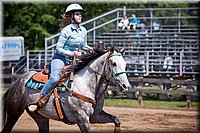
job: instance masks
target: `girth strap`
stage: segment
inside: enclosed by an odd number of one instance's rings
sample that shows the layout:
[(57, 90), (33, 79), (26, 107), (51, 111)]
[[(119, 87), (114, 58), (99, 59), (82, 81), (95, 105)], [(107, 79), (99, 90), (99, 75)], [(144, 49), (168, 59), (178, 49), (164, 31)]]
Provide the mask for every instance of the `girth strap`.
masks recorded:
[(67, 124), (76, 124), (74, 123), (69, 121), (62, 107), (61, 102), (58, 96), (57, 88), (55, 88), (54, 91), (54, 102), (57, 114), (58, 114), (58, 116), (62, 122), (66, 123)]
[(78, 93), (73, 91), (72, 89), (68, 87), (63, 83), (62, 83), (68, 90), (68, 91), (74, 95), (76, 97), (86, 102), (87, 102), (91, 103), (95, 105), (96, 103), (96, 101), (90, 98), (83, 95), (79, 94)]
[(61, 120), (64, 118), (61, 108), (60, 102), (58, 96), (57, 88), (55, 88), (54, 91), (54, 95), (55, 99), (53, 100), (55, 100), (55, 104), (57, 112), (58, 115)]

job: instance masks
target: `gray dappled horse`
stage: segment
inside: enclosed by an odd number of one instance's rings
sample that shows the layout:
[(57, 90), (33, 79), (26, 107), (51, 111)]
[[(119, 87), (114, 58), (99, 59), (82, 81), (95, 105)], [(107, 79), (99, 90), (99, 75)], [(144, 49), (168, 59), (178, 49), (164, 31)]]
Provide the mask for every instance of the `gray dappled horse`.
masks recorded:
[[(120, 122), (117, 117), (107, 113), (103, 111), (104, 97), (104, 92), (106, 91), (107, 87), (106, 81), (119, 85), (123, 90), (127, 90), (130, 85), (125, 72), (126, 63), (123, 58), (121, 53), (116, 51), (113, 47), (109, 51), (100, 54), (93, 59), (86, 57), (91, 61), (80, 70), (75, 73), (75, 77), (73, 83), (72, 90), (80, 94), (88, 97), (92, 99), (96, 102), (95, 104), (89, 103), (91, 102), (86, 102), (70, 94), (70, 92), (59, 93), (60, 100), (65, 114), (68, 122), (64, 121), (62, 122), (69, 124), (77, 124), (82, 132), (89, 132), (90, 128), (90, 123), (106, 123), (113, 122), (115, 125), (115, 132), (120, 131)], [(3, 99), (3, 103), (4, 123), (4, 127), (1, 133), (9, 133), (12, 129), (15, 124), (26, 108), (26, 110), (28, 113), (34, 120), (37, 124), (39, 128), (39, 132), (43, 132), (45, 133), (49, 132), (49, 119), (60, 120), (57, 114), (55, 107), (53, 103), (54, 95), (51, 95), (47, 103), (37, 112), (30, 112), (27, 108), (28, 104), (36, 100), (40, 92), (36, 90), (25, 87), (26, 82), (37, 72), (31, 71), (26, 73), (19, 77), (9, 90), (4, 94)]]

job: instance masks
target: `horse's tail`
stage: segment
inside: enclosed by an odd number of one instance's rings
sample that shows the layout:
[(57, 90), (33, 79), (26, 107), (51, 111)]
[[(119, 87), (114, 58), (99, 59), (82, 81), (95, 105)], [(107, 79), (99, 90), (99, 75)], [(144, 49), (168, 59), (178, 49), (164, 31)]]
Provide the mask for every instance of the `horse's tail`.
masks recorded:
[(24, 111), (25, 107), (24, 97), (25, 89), (23, 81), (23, 76), (20, 76), (15, 82), (7, 91), (3, 96), (3, 106), (3, 120), (2, 120), (4, 127), (2, 131), (2, 133), (7, 132), (11, 132), (11, 131), (13, 127), (17, 121), (18, 119)]
[(6, 112), (8, 111), (6, 111), (7, 105), (7, 104), (6, 100), (8, 96), (8, 90), (3, 96), (2, 103), (3, 101), (3, 106), (2, 104), (3, 108), (3, 116), (2, 119), (3, 117), (2, 123), (3, 121), (3, 125), (5, 125), (7, 114)]

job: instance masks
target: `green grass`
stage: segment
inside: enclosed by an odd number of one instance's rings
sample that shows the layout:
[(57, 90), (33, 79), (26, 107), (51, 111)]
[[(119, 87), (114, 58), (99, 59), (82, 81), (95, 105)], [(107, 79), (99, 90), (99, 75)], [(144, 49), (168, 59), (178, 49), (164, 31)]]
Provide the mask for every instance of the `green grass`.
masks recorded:
[[(182, 109), (187, 108), (187, 104), (186, 101), (168, 101), (152, 100), (143, 100), (144, 106), (144, 107), (157, 108), (165, 108), (178, 109)], [(139, 106), (138, 103), (138, 101), (134, 99), (113, 99), (107, 98), (109, 99), (105, 99), (105, 106), (109, 106), (126, 107), (135, 107)], [(192, 102), (192, 109), (200, 109), (200, 105), (199, 102)], [(0, 95), (3, 95), (7, 90), (7, 88), (1, 88), (0, 91)]]
[(5, 88), (1, 88), (0, 90), (0, 94), (2, 95), (9, 89)]
[[(143, 100), (144, 106), (144, 107), (157, 108), (165, 108), (178, 109), (182, 109), (187, 108), (187, 105), (186, 101), (167, 101), (151, 100)], [(110, 106), (127, 107), (135, 107), (139, 106), (137, 100), (127, 99), (105, 99), (105, 106)], [(198, 102), (192, 102), (192, 109), (199, 109), (199, 107), (200, 107)]]

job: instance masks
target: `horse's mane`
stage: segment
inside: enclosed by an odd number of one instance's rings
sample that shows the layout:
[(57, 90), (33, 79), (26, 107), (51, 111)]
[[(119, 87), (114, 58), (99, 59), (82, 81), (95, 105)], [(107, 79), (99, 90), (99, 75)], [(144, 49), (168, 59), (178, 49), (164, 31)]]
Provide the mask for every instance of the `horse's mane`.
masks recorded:
[(86, 64), (87, 66), (89, 62), (97, 58), (98, 57), (99, 57), (107, 52), (108, 51), (105, 51), (99, 48), (94, 48), (94, 52), (92, 53), (83, 54), (83, 55), (77, 58), (81, 61), (77, 63), (74, 67), (74, 71), (76, 72), (80, 70), (86, 66)]

